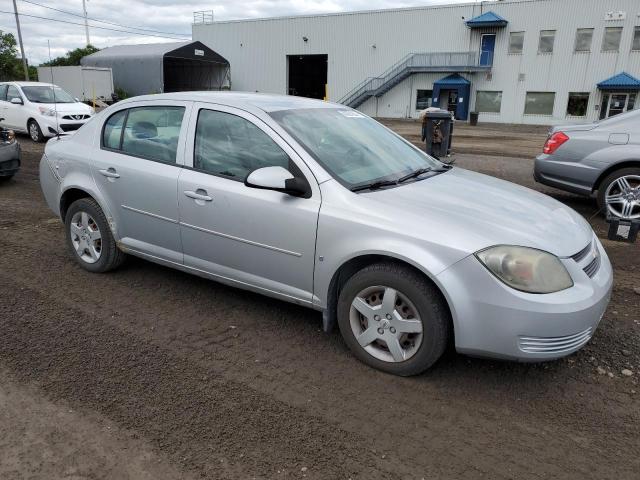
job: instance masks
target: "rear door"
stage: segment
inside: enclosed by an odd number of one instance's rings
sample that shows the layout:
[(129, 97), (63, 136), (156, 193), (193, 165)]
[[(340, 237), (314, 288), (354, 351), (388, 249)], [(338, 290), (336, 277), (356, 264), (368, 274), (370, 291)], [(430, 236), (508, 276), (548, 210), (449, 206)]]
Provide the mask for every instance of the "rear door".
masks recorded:
[[(316, 232), (320, 201), (320, 191), (312, 173), (291, 147), (262, 121), (247, 112), (229, 107), (204, 104), (196, 105), (193, 112), (184, 170), (179, 179), (178, 198), (185, 265), (269, 294), (309, 303), (312, 299)], [(311, 198), (297, 198), (280, 192), (251, 188), (244, 185), (245, 177), (256, 168), (281, 165), (295, 175), (306, 179), (312, 190)]]
[(186, 127), (190, 106), (189, 102), (166, 101), (130, 104), (109, 116), (103, 125), (100, 148), (96, 149), (93, 175), (98, 186), (109, 203), (109, 208), (113, 215), (117, 234), (123, 246), (131, 250), (182, 265), (182, 249), (178, 224), (177, 183), (183, 160)]

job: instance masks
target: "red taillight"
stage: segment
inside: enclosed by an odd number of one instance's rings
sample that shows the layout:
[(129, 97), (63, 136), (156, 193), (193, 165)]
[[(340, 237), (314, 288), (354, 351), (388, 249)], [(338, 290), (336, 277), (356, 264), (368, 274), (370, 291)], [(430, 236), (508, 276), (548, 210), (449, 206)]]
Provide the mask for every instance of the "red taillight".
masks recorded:
[(547, 139), (543, 148), (543, 153), (548, 154), (552, 154), (564, 143), (570, 139), (565, 133), (561, 132), (555, 132)]

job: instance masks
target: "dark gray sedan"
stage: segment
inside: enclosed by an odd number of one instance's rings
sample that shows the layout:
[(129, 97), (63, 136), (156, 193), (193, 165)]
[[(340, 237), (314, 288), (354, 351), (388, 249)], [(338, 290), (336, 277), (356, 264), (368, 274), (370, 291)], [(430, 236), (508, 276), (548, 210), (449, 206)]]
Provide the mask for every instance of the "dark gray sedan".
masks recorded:
[(543, 149), (543, 153), (535, 160), (534, 177), (537, 182), (571, 192), (590, 196), (595, 195), (601, 210), (614, 216), (626, 219), (640, 219), (640, 110), (634, 110), (602, 121), (588, 124), (559, 126), (552, 128)]

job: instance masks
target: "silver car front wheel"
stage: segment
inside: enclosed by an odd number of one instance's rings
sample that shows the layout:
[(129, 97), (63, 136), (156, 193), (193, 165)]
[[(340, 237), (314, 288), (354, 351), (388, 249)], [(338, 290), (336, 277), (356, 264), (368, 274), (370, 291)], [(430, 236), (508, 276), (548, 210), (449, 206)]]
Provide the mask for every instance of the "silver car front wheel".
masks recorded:
[(604, 198), (608, 212), (617, 217), (625, 219), (633, 219), (640, 218), (640, 175), (622, 175), (610, 182), (606, 188)]
[(421, 319), (417, 309), (409, 299), (402, 293), (390, 287), (380, 286), (373, 286), (365, 289), (358, 293), (352, 303), (350, 313), (350, 325), (353, 333), (360, 346), (373, 357), (385, 362), (401, 362), (409, 359), (414, 356), (422, 343), (423, 331)]

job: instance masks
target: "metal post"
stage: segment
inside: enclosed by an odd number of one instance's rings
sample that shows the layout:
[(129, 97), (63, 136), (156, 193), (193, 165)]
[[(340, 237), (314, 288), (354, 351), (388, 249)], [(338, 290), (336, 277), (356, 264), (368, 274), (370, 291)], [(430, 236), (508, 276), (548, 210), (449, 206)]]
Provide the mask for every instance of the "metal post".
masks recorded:
[[(88, 23), (87, 13), (86, 4), (86, 0), (83, 0), (83, 4), (84, 22), (85, 25), (86, 43), (88, 47), (90, 44), (89, 28)], [(15, 0), (14, 0), (14, 4), (15, 2)]]
[(16, 0), (13, 0), (14, 11), (16, 23), (19, 45), (21, 53), (24, 72), (25, 81), (29, 81), (28, 67), (23, 44), (20, 24), (18, 10)]

